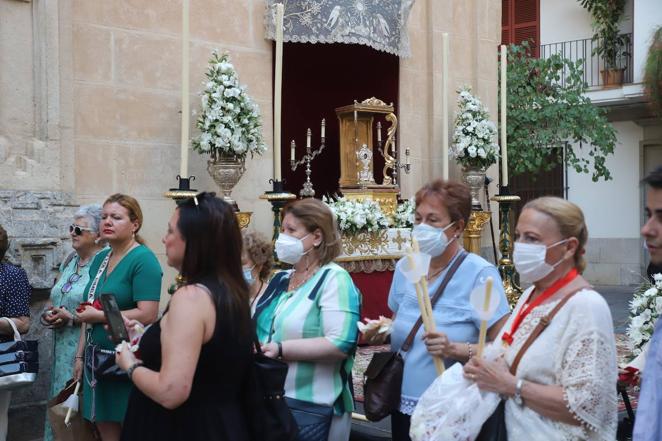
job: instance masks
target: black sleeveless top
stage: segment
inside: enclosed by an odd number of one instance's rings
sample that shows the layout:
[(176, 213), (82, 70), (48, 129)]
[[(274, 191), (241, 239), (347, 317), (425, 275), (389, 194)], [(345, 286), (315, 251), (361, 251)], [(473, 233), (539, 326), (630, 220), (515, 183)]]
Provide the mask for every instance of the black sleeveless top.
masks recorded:
[[(130, 397), (126, 416), (123, 424), (122, 441), (175, 440), (225, 440), (240, 441), (249, 440), (250, 419), (245, 389), (252, 371), (251, 335), (238, 331), (236, 323), (250, 323), (250, 310), (246, 309), (247, 317), (223, 317), (223, 308), (219, 307), (228, 296), (226, 287), (214, 280), (203, 283), (214, 294), (216, 307), (216, 322), (214, 332), (210, 340), (202, 346), (189, 398), (175, 410), (168, 410), (152, 400), (134, 386)], [(140, 342), (140, 355), (145, 367), (159, 372), (161, 366), (160, 319), (147, 329)]]

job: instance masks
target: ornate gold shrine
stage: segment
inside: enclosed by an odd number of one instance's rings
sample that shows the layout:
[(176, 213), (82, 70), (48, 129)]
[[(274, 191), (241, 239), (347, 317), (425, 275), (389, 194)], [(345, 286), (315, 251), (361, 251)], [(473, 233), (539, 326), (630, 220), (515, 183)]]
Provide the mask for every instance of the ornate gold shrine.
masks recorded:
[[(339, 184), (340, 190), (347, 199), (354, 200), (371, 199), (378, 203), (386, 216), (391, 217), (395, 214), (397, 206), (397, 197), (400, 190), (398, 184), (394, 183), (391, 175), (397, 163), (395, 156), (395, 137), (398, 123), (392, 104), (387, 104), (378, 98), (373, 97), (360, 102), (355, 102), (351, 105), (336, 108), (336, 113), (339, 121), (340, 133), (340, 164), (341, 170)], [(386, 115), (385, 120), (391, 123), (387, 130), (384, 144), (379, 139), (376, 144), (373, 139), (373, 126), (376, 115)], [(377, 154), (384, 156), (385, 164), (382, 172), (382, 184), (376, 183), (372, 157)]]

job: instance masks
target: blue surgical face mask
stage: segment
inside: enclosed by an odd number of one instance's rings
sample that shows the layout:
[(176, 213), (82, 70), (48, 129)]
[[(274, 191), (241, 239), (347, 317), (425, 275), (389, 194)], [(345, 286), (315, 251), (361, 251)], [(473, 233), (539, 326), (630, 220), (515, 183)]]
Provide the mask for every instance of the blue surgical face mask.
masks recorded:
[(254, 264), (252, 267), (248, 268), (243, 268), (243, 276), (246, 282), (249, 286), (253, 284), (255, 280), (252, 274), (252, 271), (255, 266)]
[(437, 228), (424, 223), (414, 225), (412, 236), (417, 240), (421, 252), (428, 254), (433, 257), (437, 257), (444, 253), (450, 242), (446, 236), (445, 231), (452, 226), (455, 222), (452, 222), (444, 228)]

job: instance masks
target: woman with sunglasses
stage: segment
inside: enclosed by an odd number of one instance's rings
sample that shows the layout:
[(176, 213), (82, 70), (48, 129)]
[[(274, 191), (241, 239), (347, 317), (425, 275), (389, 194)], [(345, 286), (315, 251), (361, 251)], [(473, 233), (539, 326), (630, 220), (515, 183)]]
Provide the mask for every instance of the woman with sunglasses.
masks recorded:
[[(91, 204), (80, 207), (74, 215), (73, 222), (69, 228), (73, 251), (60, 266), (58, 279), (51, 291), (49, 304), (41, 318), (43, 324), (53, 329), (53, 356), (50, 394), (51, 398), (63, 389), (67, 381), (72, 378), (79, 379), (82, 371), (82, 359), (75, 357), (80, 331), (80, 325), (74, 311), (82, 299), (84, 290), (89, 281), (89, 264), (102, 248), (99, 242), (99, 225), (101, 218), (101, 206), (97, 204)], [(54, 438), (47, 418), (44, 440), (49, 441)]]

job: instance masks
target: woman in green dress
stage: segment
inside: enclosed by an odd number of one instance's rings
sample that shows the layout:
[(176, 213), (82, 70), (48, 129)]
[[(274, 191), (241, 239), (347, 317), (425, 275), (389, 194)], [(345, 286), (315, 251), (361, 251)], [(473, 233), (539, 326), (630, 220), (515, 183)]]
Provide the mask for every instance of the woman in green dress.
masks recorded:
[[(90, 282), (87, 287), (83, 301), (95, 300), (101, 293), (113, 293), (124, 318), (136, 320), (148, 326), (157, 319), (161, 287), (162, 271), (155, 254), (146, 247), (138, 234), (143, 222), (142, 211), (137, 201), (132, 197), (121, 194), (113, 194), (104, 203), (100, 227), (102, 240), (106, 240), (111, 248), (99, 253), (92, 263), (90, 269)], [(93, 380), (88, 372), (84, 369), (83, 396), (83, 417), (96, 423), (103, 441), (116, 441), (120, 439), (121, 427), (127, 407), (129, 394), (132, 386), (130, 381), (114, 381)], [(96, 345), (100, 348), (114, 350), (115, 345), (110, 341), (104, 326), (105, 321), (104, 312), (88, 304), (78, 315), (81, 321), (88, 324), (87, 343), (83, 334), (79, 342), (77, 356), (82, 358), (85, 346)], [(90, 291), (93, 291), (94, 299), (90, 299)]]
[[(51, 372), (51, 383), (49, 396), (53, 397), (65, 387), (67, 381), (72, 378), (79, 379), (82, 365), (77, 359), (77, 372), (72, 368), (80, 335), (80, 325), (75, 314), (75, 309), (79, 304), (89, 280), (89, 265), (102, 247), (99, 243), (99, 225), (101, 218), (101, 206), (97, 204), (81, 206), (74, 215), (73, 222), (69, 227), (73, 250), (60, 267), (59, 278), (51, 290), (49, 306), (42, 315), (42, 322), (48, 325), (53, 331), (53, 360)], [(50, 441), (54, 438), (47, 418), (44, 439)]]

